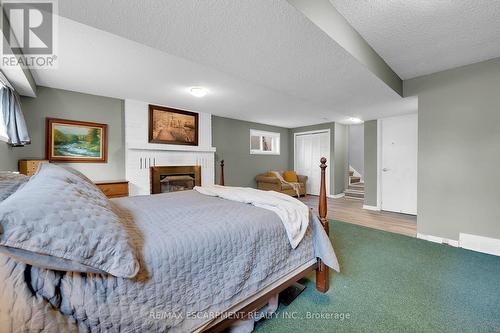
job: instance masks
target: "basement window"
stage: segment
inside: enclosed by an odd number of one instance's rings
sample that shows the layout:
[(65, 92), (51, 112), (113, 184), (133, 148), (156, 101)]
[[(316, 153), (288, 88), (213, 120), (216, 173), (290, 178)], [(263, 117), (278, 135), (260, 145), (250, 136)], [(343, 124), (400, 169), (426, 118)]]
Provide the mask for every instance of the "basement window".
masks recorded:
[(250, 129), (250, 154), (273, 155), (280, 155), (280, 133), (262, 131), (258, 130)]

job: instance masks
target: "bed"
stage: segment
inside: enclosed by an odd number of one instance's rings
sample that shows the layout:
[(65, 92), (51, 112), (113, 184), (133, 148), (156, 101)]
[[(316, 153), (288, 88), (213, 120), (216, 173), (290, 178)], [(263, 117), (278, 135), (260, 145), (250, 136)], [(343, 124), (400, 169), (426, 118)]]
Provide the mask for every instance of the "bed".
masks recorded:
[[(51, 332), (89, 331), (94, 332), (220, 332), (265, 305), (270, 297), (279, 293), (296, 281), (316, 270), (316, 287), (320, 293), (329, 289), (328, 266), (338, 270), (338, 264), (329, 240), (324, 176), (327, 159), (322, 159), (319, 217), (312, 215), (299, 243), (291, 246), (288, 230), (275, 212), (259, 207), (192, 191), (104, 200), (81, 175), (66, 175), (62, 181), (59, 170), (47, 169), (43, 175), (36, 175), (0, 204), (0, 332), (42, 331)], [(52, 213), (39, 214), (35, 207), (40, 205)], [(68, 226), (69, 217), (80, 217), (74, 226)], [(54, 221), (62, 221), (54, 229)]]

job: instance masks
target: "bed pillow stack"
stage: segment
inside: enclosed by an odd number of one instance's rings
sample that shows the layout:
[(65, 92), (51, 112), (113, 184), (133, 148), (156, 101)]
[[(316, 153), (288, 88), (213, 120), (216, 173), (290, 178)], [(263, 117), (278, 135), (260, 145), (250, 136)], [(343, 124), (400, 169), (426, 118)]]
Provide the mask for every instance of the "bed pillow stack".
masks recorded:
[(127, 230), (118, 216), (114, 211), (108, 198), (91, 182), (85, 177), (52, 164), (42, 164), (37, 173), (21, 188), (0, 203), (0, 252), (31, 265), (55, 270), (96, 273), (107, 273), (118, 277), (131, 278), (137, 274), (139, 267), (134, 250), (130, 244)]

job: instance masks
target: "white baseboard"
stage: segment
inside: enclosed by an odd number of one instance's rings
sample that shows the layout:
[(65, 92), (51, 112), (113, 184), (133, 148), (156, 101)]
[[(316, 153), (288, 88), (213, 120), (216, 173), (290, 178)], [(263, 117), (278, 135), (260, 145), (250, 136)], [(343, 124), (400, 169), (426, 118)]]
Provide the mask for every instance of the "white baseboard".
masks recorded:
[(496, 239), (482, 236), (475, 235), (463, 233), (459, 233), (459, 243), (462, 248), (479, 252), (500, 256), (500, 239)]
[(417, 238), (429, 241), (436, 243), (457, 247), (459, 246), (459, 242), (456, 240), (449, 239), (441, 237), (429, 235), (421, 234), (422, 233), (417, 233)]
[(363, 209), (374, 211), (381, 211), (380, 207), (367, 205), (363, 205)]
[(341, 193), (341, 194), (334, 195), (330, 195), (327, 197), (337, 199), (341, 198), (345, 196), (345, 193)]

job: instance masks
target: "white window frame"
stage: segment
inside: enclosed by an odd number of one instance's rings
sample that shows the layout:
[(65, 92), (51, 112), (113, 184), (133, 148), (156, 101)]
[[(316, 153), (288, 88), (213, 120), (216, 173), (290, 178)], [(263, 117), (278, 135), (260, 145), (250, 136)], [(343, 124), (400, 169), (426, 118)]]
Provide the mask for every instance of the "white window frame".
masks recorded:
[(5, 122), (3, 118), (3, 112), (4, 111), (0, 110), (0, 141), (7, 142), (7, 143), (9, 142), (9, 138), (7, 137), (7, 133), (6, 126)]
[[(250, 153), (252, 155), (280, 155), (280, 132), (271, 132), (258, 130), (250, 129), (249, 143)], [(262, 137), (272, 137), (272, 151), (263, 151)], [(260, 149), (252, 149), (251, 142), (251, 138), (254, 136), (258, 136), (261, 138), (259, 139), (260, 145)]]

